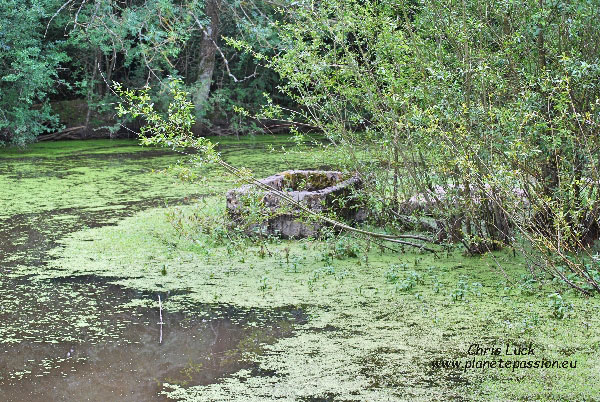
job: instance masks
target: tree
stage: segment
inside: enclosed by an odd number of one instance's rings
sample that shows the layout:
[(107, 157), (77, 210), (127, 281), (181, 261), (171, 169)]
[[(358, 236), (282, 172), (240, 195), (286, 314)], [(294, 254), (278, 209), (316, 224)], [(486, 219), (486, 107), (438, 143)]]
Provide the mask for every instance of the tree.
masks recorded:
[[(181, 79), (192, 94), (196, 116), (209, 129), (218, 118), (219, 111), (225, 111), (225, 126), (233, 114), (233, 103), (243, 103), (250, 106), (263, 102), (262, 92), (256, 86), (265, 86), (264, 81), (272, 80), (272, 74), (258, 79), (256, 62), (250, 57), (241, 58), (234, 49), (223, 47), (222, 35), (244, 36), (247, 30), (259, 28), (273, 12), (273, 7), (266, 2), (245, 2), (217, 0), (155, 1), (136, 1), (96, 0), (92, 5), (83, 1), (68, 7), (74, 26), (72, 33), (76, 43), (90, 45), (97, 51), (92, 52), (80, 46), (87, 55), (87, 64), (94, 68), (85, 67), (87, 82), (96, 81), (100, 83), (99, 87), (91, 86), (91, 90), (101, 96), (105, 95), (101, 89), (114, 80), (131, 87), (151, 86), (154, 90), (152, 95), (158, 105), (167, 106), (167, 78)], [(249, 16), (242, 22), (237, 9), (243, 9), (243, 15), (259, 15), (251, 21)], [(210, 90), (216, 90), (214, 101), (209, 101)], [(234, 65), (229, 61), (236, 58), (241, 60)], [(102, 78), (94, 73), (98, 70), (103, 71)], [(217, 83), (215, 77), (218, 73), (222, 74)], [(233, 102), (230, 98), (237, 98), (240, 102)], [(248, 69), (253, 69), (254, 73), (247, 73)], [(254, 78), (253, 82), (245, 81), (249, 78)]]
[[(462, 242), (467, 252), (474, 254), (493, 250), (522, 238), (529, 245), (523, 248), (538, 265), (585, 292), (585, 288), (599, 290), (597, 278), (573, 255), (599, 236), (598, 132), (600, 95), (599, 30), (597, 22), (600, 5), (598, 1), (557, 2), (455, 1), (328, 1), (305, 4), (278, 27), (282, 45), (269, 65), (283, 77), (282, 91), (302, 106), (301, 118), (322, 129), (335, 144), (346, 148), (346, 168), (358, 170), (370, 182), (371, 207), (403, 224), (414, 224), (416, 218), (404, 215), (418, 211), (439, 223), (434, 228), (448, 239)], [(578, 281), (569, 280), (563, 269), (575, 273)]]
[(0, 5), (0, 144), (5, 143), (23, 145), (29, 142), (39, 134), (55, 129), (58, 125), (57, 119), (51, 114), (47, 96), (56, 91), (56, 87), (65, 83), (59, 79), (58, 71), (62, 64), (70, 59), (64, 51), (64, 42), (57, 38), (48, 39), (44, 38), (45, 22), (60, 3), (54, 0), (46, 0), (37, 2), (9, 0), (1, 0)]

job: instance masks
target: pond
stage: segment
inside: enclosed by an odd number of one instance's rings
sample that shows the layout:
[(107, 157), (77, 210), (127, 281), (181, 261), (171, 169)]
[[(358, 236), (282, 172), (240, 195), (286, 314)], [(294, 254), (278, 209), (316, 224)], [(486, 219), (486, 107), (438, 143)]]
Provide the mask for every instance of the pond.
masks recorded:
[(85, 275), (42, 278), (39, 274), (48, 270), (49, 250), (57, 248), (64, 237), (79, 230), (110, 225), (143, 209), (169, 204), (184, 204), (200, 196), (193, 185), (184, 185), (151, 171), (165, 168), (181, 156), (172, 152), (139, 148), (134, 141), (89, 141), (37, 144), (27, 151), (7, 150), (0, 154), (0, 291), (2, 295), (0, 317), (0, 401), (68, 400), (166, 400), (160, 393), (163, 381), (183, 385), (209, 384), (244, 368), (259, 376), (271, 376), (243, 357), (250, 352), (260, 352), (260, 346), (291, 335), (296, 324), (306, 322), (301, 308), (293, 306), (272, 309), (238, 308), (224, 304), (187, 303), (182, 311), (162, 310), (162, 302), (168, 303), (171, 292), (147, 292), (114, 284), (116, 278)]
[[(26, 150), (0, 149), (0, 401), (152, 401), (156, 400), (201, 401), (365, 401), (416, 400), (474, 400), (600, 400), (600, 371), (600, 305), (595, 298), (582, 298), (564, 291), (562, 296), (572, 312), (562, 319), (554, 317), (547, 295), (557, 291), (554, 282), (527, 282), (525, 261), (508, 250), (477, 257), (466, 257), (458, 245), (433, 253), (379, 244), (344, 235), (294, 240), (237, 236), (222, 219), (226, 211), (226, 191), (241, 184), (210, 165), (198, 169), (207, 181), (186, 184), (163, 171), (184, 157), (166, 150), (139, 147), (135, 141), (94, 140), (35, 144)], [(258, 178), (289, 170), (339, 169), (347, 155), (321, 147), (295, 147), (289, 136), (221, 140), (219, 149), (227, 162), (251, 169)], [(564, 370), (447, 369), (433, 363), (450, 360), (464, 363), (471, 344), (500, 345), (508, 344), (533, 345), (536, 359), (578, 361), (576, 368)]]

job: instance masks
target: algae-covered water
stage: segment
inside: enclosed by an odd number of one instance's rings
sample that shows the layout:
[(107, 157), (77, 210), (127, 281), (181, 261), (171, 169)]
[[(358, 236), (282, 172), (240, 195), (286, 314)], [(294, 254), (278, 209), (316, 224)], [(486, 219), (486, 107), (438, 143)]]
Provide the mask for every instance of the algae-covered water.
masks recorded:
[[(114, 225), (124, 218), (149, 208), (171, 204), (186, 204), (202, 196), (195, 185), (186, 185), (151, 171), (166, 168), (182, 156), (168, 151), (142, 148), (132, 141), (89, 141), (38, 144), (25, 151), (11, 149), (0, 154), (0, 288), (2, 296), (0, 316), (0, 401), (70, 400), (134, 400), (167, 399), (159, 395), (164, 381), (179, 384), (210, 384), (229, 374), (246, 369), (259, 376), (269, 375), (241, 357), (259, 345), (292, 334), (294, 325), (305, 320), (302, 310), (294, 306), (273, 309), (243, 308), (217, 303), (191, 303), (177, 311), (161, 310), (157, 298), (167, 305), (173, 292), (143, 291), (115, 284), (116, 277), (102, 277), (94, 275), (59, 275), (53, 278), (41, 278), (53, 269), (48, 265), (53, 258), (49, 251), (58, 247), (65, 236), (87, 229)], [(249, 150), (257, 144), (247, 143)]]
[[(507, 251), (477, 258), (465, 257), (459, 248), (429, 254), (406, 250), (392, 250), (344, 236), (323, 240), (282, 241), (277, 239), (251, 240), (237, 237), (218, 224), (224, 212), (224, 192), (238, 183), (212, 167), (200, 168), (204, 183), (187, 184), (159, 172), (184, 157), (178, 153), (138, 146), (134, 141), (103, 141), (41, 143), (24, 150), (0, 149), (0, 401), (97, 400), (141, 401), (152, 400), (208, 401), (231, 400), (341, 401), (436, 400), (600, 400), (600, 305), (596, 298), (582, 298), (549, 281), (531, 279), (524, 262)], [(230, 163), (251, 168), (260, 177), (288, 169), (307, 169), (335, 165), (335, 155), (317, 148), (298, 150), (285, 136), (223, 141), (219, 149)], [(577, 361), (576, 368), (465, 369), (472, 343), (491, 348), (527, 344), (535, 350), (534, 356), (500, 356), (513, 361), (537, 359)], [(548, 296), (560, 290), (568, 312), (563, 319), (556, 318)], [(446, 359), (459, 361), (461, 368), (441, 367), (434, 362)]]

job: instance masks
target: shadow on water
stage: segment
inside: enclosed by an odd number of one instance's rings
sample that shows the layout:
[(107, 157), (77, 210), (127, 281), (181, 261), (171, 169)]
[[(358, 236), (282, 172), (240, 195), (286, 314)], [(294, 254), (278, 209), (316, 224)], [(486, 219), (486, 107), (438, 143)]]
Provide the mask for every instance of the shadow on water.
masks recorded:
[[(163, 205), (166, 198), (142, 196), (135, 174), (146, 172), (164, 152), (158, 151), (89, 155), (83, 149), (80, 154), (31, 160), (31, 165), (24, 169), (23, 162), (29, 163), (26, 156), (3, 160), (0, 174), (15, 182), (29, 178), (55, 177), (61, 180), (71, 175), (83, 175), (79, 180), (88, 181), (86, 174), (68, 169), (88, 165), (91, 160), (105, 168), (130, 173), (116, 183), (119, 197), (99, 207), (82, 208), (60, 207), (51, 211), (16, 214), (0, 219), (0, 381), (0, 401), (51, 401), (58, 400), (81, 401), (141, 401), (166, 399), (159, 394), (164, 382), (186, 386), (213, 383), (242, 369), (248, 369), (252, 375), (269, 376), (277, 373), (261, 371), (251, 358), (281, 337), (291, 336), (295, 326), (306, 321), (302, 310), (295, 307), (273, 310), (250, 309), (244, 310), (225, 305), (185, 305), (184, 311), (162, 311), (162, 326), (157, 293), (141, 292), (110, 283), (119, 279), (87, 276), (40, 279), (35, 274), (49, 261), (48, 251), (60, 244), (60, 239), (73, 232), (87, 228), (116, 224), (122, 218), (151, 207)], [(184, 203), (200, 195), (190, 195), (189, 198), (169, 198), (169, 204)], [(16, 266), (27, 267), (21, 277), (8, 276)], [(32, 204), (43, 201), (44, 193), (30, 195)], [(176, 295), (162, 293), (161, 298), (164, 303)]]

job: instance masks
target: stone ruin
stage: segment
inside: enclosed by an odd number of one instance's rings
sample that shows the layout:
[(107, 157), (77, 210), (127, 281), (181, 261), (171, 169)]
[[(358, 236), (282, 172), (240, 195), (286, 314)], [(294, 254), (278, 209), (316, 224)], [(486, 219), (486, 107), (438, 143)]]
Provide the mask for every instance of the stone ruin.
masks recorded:
[[(347, 198), (355, 190), (361, 188), (361, 181), (358, 176), (348, 176), (338, 171), (289, 170), (260, 180), (260, 182), (282, 192), (313, 211), (319, 213), (335, 212), (337, 216), (346, 220), (355, 222), (364, 220), (365, 213), (352, 198)], [(227, 212), (234, 222), (242, 225), (244, 221), (244, 215), (248, 207), (248, 199), (259, 200), (259, 204), (268, 217), (261, 222), (249, 224), (245, 229), (246, 233), (260, 233), (264, 235), (277, 235), (284, 238), (300, 238), (316, 236), (324, 226), (324, 222), (301, 220), (302, 211), (296, 206), (291, 205), (277, 196), (274, 191), (265, 190), (253, 185), (245, 185), (239, 188), (228, 191), (226, 195), (226, 202)], [(346, 199), (343, 204), (336, 201), (342, 198)]]

